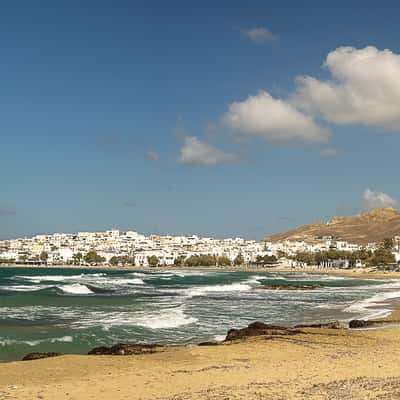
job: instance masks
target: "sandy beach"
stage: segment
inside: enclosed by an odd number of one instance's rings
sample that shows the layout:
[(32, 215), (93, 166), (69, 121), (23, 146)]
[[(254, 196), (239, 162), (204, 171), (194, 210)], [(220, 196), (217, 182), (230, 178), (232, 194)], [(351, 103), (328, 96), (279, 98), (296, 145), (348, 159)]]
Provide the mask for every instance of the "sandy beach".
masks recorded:
[[(203, 400), (220, 399), (361, 399), (400, 399), (400, 328), (390, 327), (382, 329), (360, 330), (311, 328), (297, 329), (291, 334), (277, 334), (244, 339), (216, 346), (170, 347), (153, 354), (130, 356), (80, 356), (70, 355), (31, 361), (9, 363), (0, 365), (0, 399), (44, 399), (48, 400), (77, 399), (142, 399), (178, 400), (189, 399)], [(400, 313), (396, 312), (385, 320), (391, 325), (400, 323)]]

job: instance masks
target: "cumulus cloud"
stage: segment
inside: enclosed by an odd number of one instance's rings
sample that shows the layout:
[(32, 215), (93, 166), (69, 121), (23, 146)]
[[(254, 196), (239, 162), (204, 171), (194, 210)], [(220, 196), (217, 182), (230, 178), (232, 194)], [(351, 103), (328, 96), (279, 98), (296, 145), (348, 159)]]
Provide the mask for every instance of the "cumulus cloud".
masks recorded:
[(367, 189), (362, 196), (362, 205), (364, 209), (369, 210), (374, 208), (391, 207), (397, 207), (398, 201), (392, 197), (385, 193), (381, 192), (377, 192)]
[(154, 151), (147, 151), (145, 155), (148, 160), (153, 161), (158, 161), (159, 159), (160, 158), (158, 153)]
[(234, 154), (225, 152), (209, 144), (204, 143), (200, 141), (197, 137), (193, 136), (186, 136), (183, 140), (183, 144), (180, 151), (180, 161), (185, 164), (200, 165), (207, 166), (211, 166), (222, 163), (235, 161), (238, 160), (238, 156)]
[(321, 149), (320, 153), (321, 157), (335, 157), (337, 154), (337, 150), (335, 148), (327, 147), (329, 148), (325, 148)]
[(267, 43), (268, 42), (275, 41), (277, 38), (277, 36), (267, 29), (263, 27), (257, 27), (253, 28), (247, 29), (242, 30), (242, 34), (252, 41), (253, 42), (259, 44)]
[(274, 98), (264, 90), (254, 96), (249, 96), (246, 100), (232, 103), (223, 118), (224, 122), (232, 128), (244, 135), (257, 136), (273, 142), (288, 142), (292, 141), (311, 142), (325, 142), (330, 136), (329, 130), (318, 125), (311, 116), (305, 114), (298, 110), (291, 104), (283, 100)]
[(368, 126), (380, 127), (388, 129), (400, 129), (400, 115), (399, 111), (400, 97), (400, 55), (396, 54), (389, 50), (379, 50), (371, 45), (362, 49), (357, 49), (353, 47), (340, 47), (329, 53), (324, 64), (331, 74), (332, 79), (324, 81), (307, 76), (297, 78), (297, 89), (291, 100), (292, 104), (307, 113), (320, 116), (330, 122), (337, 124), (362, 124)]

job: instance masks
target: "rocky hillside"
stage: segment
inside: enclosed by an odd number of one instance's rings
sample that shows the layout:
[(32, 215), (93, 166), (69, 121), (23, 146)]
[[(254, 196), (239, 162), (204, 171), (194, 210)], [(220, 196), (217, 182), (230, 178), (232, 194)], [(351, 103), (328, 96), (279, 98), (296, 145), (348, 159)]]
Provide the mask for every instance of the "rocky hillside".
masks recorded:
[(366, 244), (372, 242), (379, 242), (386, 238), (391, 238), (395, 236), (400, 236), (400, 211), (390, 208), (378, 208), (362, 214), (348, 217), (334, 217), (327, 224), (317, 223), (307, 224), (287, 232), (266, 237), (264, 240), (273, 242), (286, 239), (293, 240), (300, 240), (313, 241), (318, 238), (324, 236), (332, 236), (337, 239), (342, 239), (353, 243), (362, 244)]

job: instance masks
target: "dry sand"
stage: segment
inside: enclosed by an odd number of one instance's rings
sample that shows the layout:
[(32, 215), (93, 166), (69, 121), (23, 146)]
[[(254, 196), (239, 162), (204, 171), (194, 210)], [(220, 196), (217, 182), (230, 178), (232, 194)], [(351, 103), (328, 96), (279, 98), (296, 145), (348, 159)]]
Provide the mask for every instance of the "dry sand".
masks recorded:
[[(400, 327), (361, 331), (341, 329), (326, 329), (306, 328), (293, 335), (273, 337), (259, 337), (217, 346), (168, 348), (162, 353), (134, 356), (64, 356), (33, 361), (0, 364), (0, 399), (76, 399), (114, 400), (125, 399), (177, 400), (190, 399), (202, 400), (257, 399), (400, 399)], [(396, 313), (387, 319), (398, 323), (400, 315)]]

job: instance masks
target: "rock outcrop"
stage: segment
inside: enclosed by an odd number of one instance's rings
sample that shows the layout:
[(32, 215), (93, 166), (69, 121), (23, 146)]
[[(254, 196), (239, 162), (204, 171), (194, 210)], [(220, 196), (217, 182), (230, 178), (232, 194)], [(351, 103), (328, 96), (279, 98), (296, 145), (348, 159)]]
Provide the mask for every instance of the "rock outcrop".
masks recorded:
[(306, 325), (297, 325), (293, 327), (285, 327), (273, 325), (266, 324), (261, 322), (256, 322), (252, 323), (245, 328), (237, 329), (230, 329), (227, 334), (225, 341), (226, 342), (243, 339), (250, 337), (261, 336), (278, 337), (276, 336), (294, 335), (304, 333), (301, 329), (310, 328), (333, 329), (348, 329), (348, 324), (337, 321), (327, 323)]
[(398, 323), (398, 321), (375, 320), (374, 320), (351, 320), (349, 323), (349, 328), (352, 329), (359, 329), (378, 326), (387, 325), (391, 323)]
[(62, 355), (61, 353), (53, 352), (32, 352), (23, 357), (22, 361), (28, 361), (35, 360), (52, 357), (60, 356)]
[(324, 329), (322, 328), (329, 329), (345, 329), (349, 328), (349, 325), (346, 323), (338, 321), (334, 321), (332, 322), (324, 323), (320, 324), (300, 325), (296, 325), (295, 328), (319, 328)]
[(159, 352), (163, 350), (162, 346), (155, 344), (138, 344), (124, 343), (120, 343), (109, 347), (105, 346), (97, 347), (88, 352), (89, 355), (134, 355), (149, 354)]
[(300, 332), (293, 328), (284, 327), (266, 324), (258, 321), (247, 325), (249, 326), (244, 328), (238, 329), (230, 329), (227, 334), (225, 341), (229, 341), (247, 338), (257, 336), (271, 336), (292, 335)]

